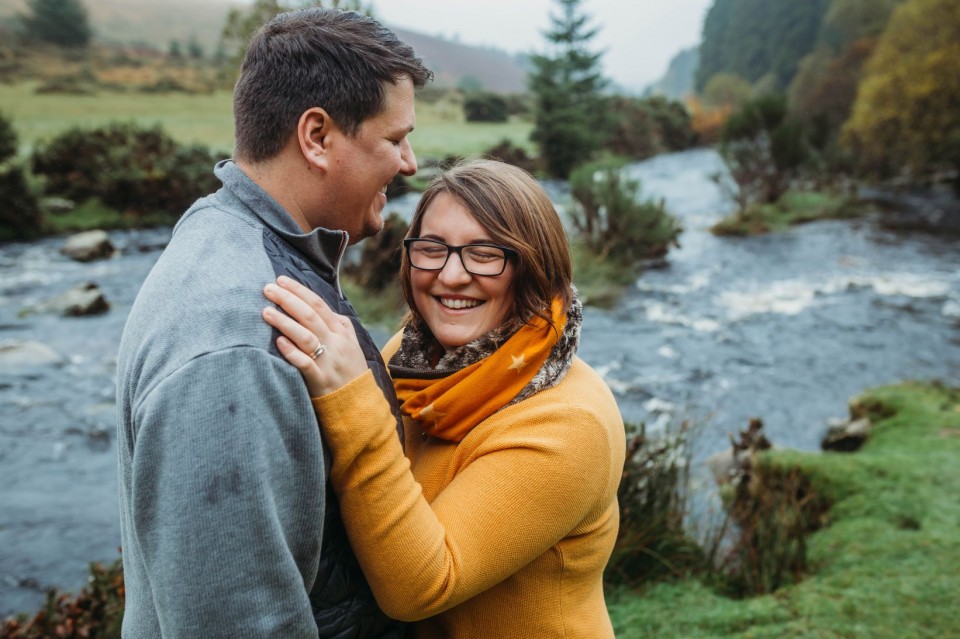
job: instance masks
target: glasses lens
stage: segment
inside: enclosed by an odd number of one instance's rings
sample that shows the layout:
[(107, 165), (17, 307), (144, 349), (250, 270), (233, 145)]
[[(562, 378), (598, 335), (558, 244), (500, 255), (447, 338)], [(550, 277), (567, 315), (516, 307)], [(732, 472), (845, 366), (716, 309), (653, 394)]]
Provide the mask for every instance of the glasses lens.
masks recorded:
[(477, 275), (499, 275), (504, 269), (506, 255), (503, 249), (495, 246), (475, 245), (464, 247), (461, 251), (464, 265), (467, 271)]
[(425, 269), (429, 270), (442, 268), (447, 258), (448, 248), (443, 244), (427, 240), (417, 240), (409, 243), (408, 248), (408, 254), (410, 259), (411, 265), (417, 268)]

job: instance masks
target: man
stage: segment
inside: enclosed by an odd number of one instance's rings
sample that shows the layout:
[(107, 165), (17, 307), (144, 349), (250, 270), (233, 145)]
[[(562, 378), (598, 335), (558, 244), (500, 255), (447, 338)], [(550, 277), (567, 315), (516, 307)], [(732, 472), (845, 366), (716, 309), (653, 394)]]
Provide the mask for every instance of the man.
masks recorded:
[(118, 359), (118, 427), (122, 536), (126, 591), (124, 638), (235, 638), (401, 637), (404, 628), (379, 612), (350, 548), (325, 481), (326, 465), (318, 426), (303, 380), (276, 352), (275, 334), (261, 318), (263, 285), (284, 273), (317, 291), (336, 311), (353, 317), (373, 369), (390, 401), (397, 401), (376, 348), (338, 287), (338, 264), (346, 245), (380, 231), (387, 184), (397, 175), (414, 175), (417, 161), (406, 137), (414, 128), (414, 92), (432, 77), (412, 49), (374, 20), (354, 13), (308, 8), (278, 16), (251, 38), (234, 95), (235, 161), (223, 161), (214, 169), (224, 188), (194, 204), (175, 227), (171, 241), (144, 284), (127, 320)]

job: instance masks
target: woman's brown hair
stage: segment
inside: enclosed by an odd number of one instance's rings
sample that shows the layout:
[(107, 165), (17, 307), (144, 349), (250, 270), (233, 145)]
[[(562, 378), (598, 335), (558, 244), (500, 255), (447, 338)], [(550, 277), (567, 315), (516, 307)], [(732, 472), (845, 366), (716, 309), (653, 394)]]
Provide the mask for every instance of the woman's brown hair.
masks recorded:
[[(438, 194), (446, 193), (457, 199), (490, 234), (492, 241), (516, 251), (512, 289), (514, 296), (513, 320), (521, 325), (537, 315), (552, 323), (550, 308), (553, 300), (559, 296), (566, 310), (571, 304), (572, 261), (566, 232), (552, 202), (540, 184), (527, 172), (517, 167), (494, 160), (474, 160), (453, 167), (435, 178), (424, 192), (416, 208), (407, 237), (419, 237), (424, 214)], [(415, 306), (411, 285), (411, 266), (405, 251), (402, 256), (400, 276), (403, 293), (411, 312), (408, 320), (423, 324), (423, 319)]]

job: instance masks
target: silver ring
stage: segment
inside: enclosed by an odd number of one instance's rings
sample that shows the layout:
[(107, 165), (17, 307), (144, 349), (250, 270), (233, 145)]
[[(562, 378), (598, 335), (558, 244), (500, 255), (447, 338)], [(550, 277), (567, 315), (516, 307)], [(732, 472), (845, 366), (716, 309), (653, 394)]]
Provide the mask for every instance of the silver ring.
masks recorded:
[(310, 355), (311, 359), (316, 360), (319, 356), (325, 352), (326, 346), (322, 343), (318, 343), (317, 347), (313, 351)]

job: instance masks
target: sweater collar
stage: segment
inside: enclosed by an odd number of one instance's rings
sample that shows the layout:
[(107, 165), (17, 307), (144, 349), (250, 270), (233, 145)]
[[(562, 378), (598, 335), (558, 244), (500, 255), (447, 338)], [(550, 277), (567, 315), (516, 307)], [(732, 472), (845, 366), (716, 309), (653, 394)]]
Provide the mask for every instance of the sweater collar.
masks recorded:
[(228, 159), (217, 163), (213, 172), (223, 185), (216, 195), (240, 212), (248, 212), (301, 254), (323, 276), (336, 280), (339, 262), (348, 244), (348, 234), (341, 230), (318, 228), (306, 234), (278, 202), (240, 169), (233, 161)]

